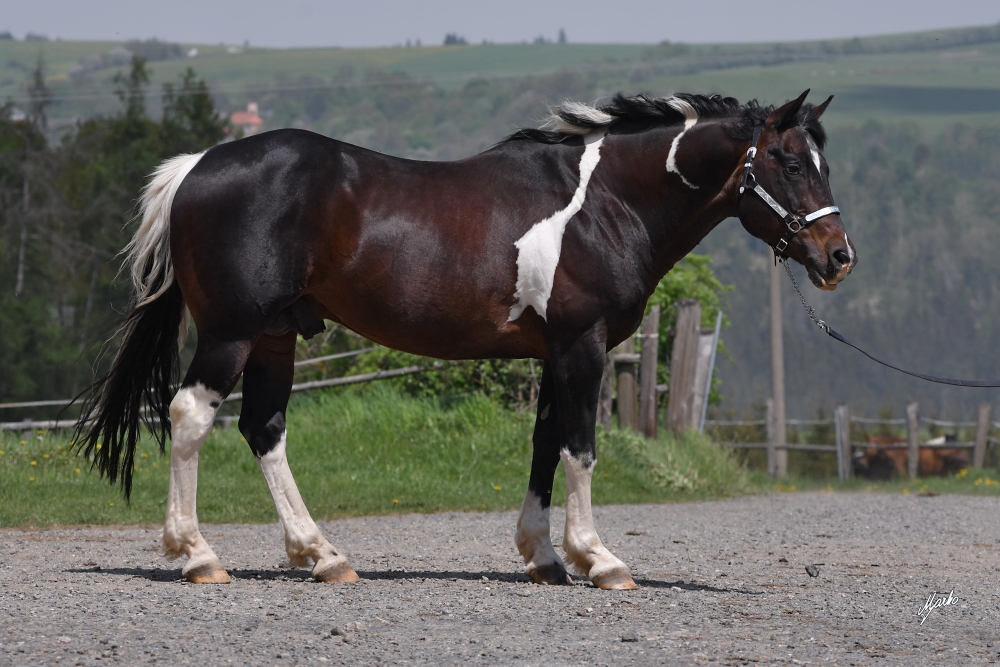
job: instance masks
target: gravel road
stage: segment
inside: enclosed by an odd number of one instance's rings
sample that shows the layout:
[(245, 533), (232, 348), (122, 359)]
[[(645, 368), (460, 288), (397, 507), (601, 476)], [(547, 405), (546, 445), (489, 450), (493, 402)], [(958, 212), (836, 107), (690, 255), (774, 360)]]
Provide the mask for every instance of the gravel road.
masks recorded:
[[(349, 555), (363, 581), (352, 585), (315, 584), (304, 570), (287, 569), (278, 525), (205, 525), (201, 529), (234, 576), (230, 585), (195, 586), (180, 581), (178, 566), (159, 556), (159, 528), (93, 527), (0, 531), (0, 665), (83, 664), (528, 664), (821, 664), (854, 665), (980, 664), (1000, 661), (1000, 499), (956, 496), (926, 497), (865, 494), (786, 493), (778, 495), (673, 505), (600, 507), (594, 513), (605, 543), (631, 566), (640, 590), (604, 593), (580, 578), (574, 586), (545, 587), (529, 584), (513, 545), (514, 513), (413, 515), (351, 519), (321, 524), (328, 537)], [(931, 593), (953, 591), (958, 602), (932, 610), (922, 625), (917, 614)], [(553, 523), (561, 530), (563, 514), (556, 509)], [(807, 575), (806, 566), (817, 566), (818, 576)]]

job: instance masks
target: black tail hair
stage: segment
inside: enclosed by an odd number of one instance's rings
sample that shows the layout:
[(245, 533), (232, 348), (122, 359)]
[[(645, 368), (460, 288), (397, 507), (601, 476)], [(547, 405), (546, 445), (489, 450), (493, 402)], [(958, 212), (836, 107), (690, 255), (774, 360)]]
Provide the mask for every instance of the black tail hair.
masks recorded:
[(157, 441), (162, 453), (169, 433), (169, 406), (179, 371), (178, 333), (183, 313), (184, 303), (179, 287), (175, 281), (169, 289), (154, 301), (132, 310), (119, 330), (121, 343), (109, 373), (92, 385), (75, 429), (73, 440), (77, 449), (82, 452), (112, 485), (119, 481), (126, 501), (130, 498), (136, 445), (140, 437), (140, 424), (145, 423)]

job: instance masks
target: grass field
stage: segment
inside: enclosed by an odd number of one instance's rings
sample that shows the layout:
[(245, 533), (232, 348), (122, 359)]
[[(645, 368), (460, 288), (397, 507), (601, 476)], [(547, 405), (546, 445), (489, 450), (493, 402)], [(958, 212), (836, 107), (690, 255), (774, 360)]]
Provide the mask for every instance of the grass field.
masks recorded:
[[(402, 397), (384, 386), (362, 392), (328, 392), (295, 399), (289, 413), (289, 462), (304, 498), (317, 519), (383, 513), (514, 509), (521, 506), (530, 465), (532, 416), (506, 410), (478, 394), (445, 406), (431, 400)], [(11, 433), (0, 446), (0, 526), (67, 524), (158, 523), (163, 520), (169, 465), (149, 441), (141, 443), (131, 505), (126, 505), (118, 493), (90, 471), (87, 463), (70, 451), (64, 435), (41, 434), (23, 442)], [(627, 431), (600, 432), (594, 500), (597, 504), (658, 502), (726, 496), (758, 491), (762, 485), (738, 465), (730, 453), (713, 447), (700, 438), (647, 440)], [(236, 428), (214, 431), (201, 452), (198, 515), (203, 522), (268, 522), (277, 520), (270, 497), (253, 456)], [(556, 478), (555, 503), (561, 503), (565, 495), (562, 472)]]
[[(333, 391), (295, 398), (289, 413), (289, 461), (308, 506), (317, 519), (390, 513), (516, 509), (523, 498), (530, 464), (532, 416), (506, 410), (478, 394), (444, 405), (433, 400), (408, 398), (383, 385), (360, 392)], [(593, 491), (595, 504), (654, 503), (717, 498), (751, 493), (805, 490), (872, 491), (891, 493), (1000, 495), (997, 472), (970, 470), (952, 477), (876, 484), (858, 479), (845, 484), (792, 477), (774, 485), (763, 475), (742, 469), (731, 451), (715, 447), (700, 437), (645, 439), (628, 431), (599, 429), (598, 462)], [(70, 450), (64, 434), (37, 433), (28, 441), (8, 432), (0, 444), (0, 527), (81, 524), (159, 524), (164, 516), (169, 463), (148, 440), (141, 443), (132, 501), (129, 505)], [(237, 429), (216, 429), (202, 450), (199, 484), (199, 518), (204, 522), (273, 522), (277, 517), (256, 462)], [(565, 491), (562, 472), (556, 474), (554, 504), (564, 503)]]

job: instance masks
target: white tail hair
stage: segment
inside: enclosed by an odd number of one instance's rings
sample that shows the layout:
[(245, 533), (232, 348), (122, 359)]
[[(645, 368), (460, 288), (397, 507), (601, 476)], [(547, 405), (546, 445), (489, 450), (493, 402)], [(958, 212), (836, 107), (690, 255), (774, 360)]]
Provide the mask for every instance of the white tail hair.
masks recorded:
[(170, 251), (170, 213), (174, 197), (183, 180), (205, 153), (183, 154), (166, 160), (157, 167), (141, 194), (140, 203), (141, 223), (135, 235), (122, 252), (126, 257), (125, 264), (129, 269), (134, 288), (135, 308), (141, 307), (159, 298), (174, 282), (174, 274)]

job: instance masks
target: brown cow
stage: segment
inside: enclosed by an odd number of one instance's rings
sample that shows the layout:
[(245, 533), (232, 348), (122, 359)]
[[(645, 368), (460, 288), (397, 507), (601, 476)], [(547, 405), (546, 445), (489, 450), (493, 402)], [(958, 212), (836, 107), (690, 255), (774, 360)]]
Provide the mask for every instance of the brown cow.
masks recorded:
[[(907, 474), (908, 450), (898, 446), (907, 444), (907, 440), (895, 438), (891, 436), (870, 436), (869, 447), (854, 454), (852, 463), (855, 476), (886, 481)], [(965, 450), (955, 448), (919, 447), (918, 476), (946, 476), (954, 473), (970, 465)], [(938, 445), (958, 441), (956, 436), (948, 435), (930, 440), (925, 444)]]

